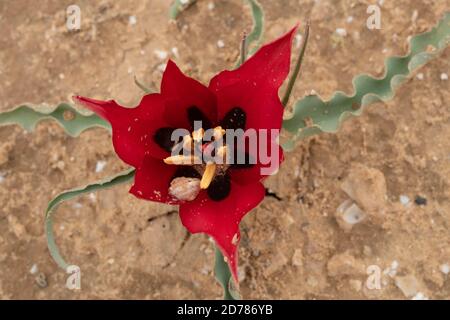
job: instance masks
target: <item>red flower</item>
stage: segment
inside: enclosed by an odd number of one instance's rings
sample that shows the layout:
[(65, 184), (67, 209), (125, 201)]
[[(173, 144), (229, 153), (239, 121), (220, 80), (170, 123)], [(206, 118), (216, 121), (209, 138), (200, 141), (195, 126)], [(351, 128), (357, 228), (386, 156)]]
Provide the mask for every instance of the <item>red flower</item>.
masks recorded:
[[(173, 61), (169, 61), (163, 76), (160, 94), (145, 95), (137, 108), (123, 108), (113, 101), (99, 101), (78, 96), (73, 98), (111, 123), (113, 131), (113, 143), (118, 156), (126, 163), (136, 168), (135, 182), (130, 192), (139, 198), (176, 205), (180, 205), (180, 216), (183, 224), (192, 233), (205, 233), (212, 236), (228, 261), (233, 275), (237, 281), (237, 247), (240, 235), (239, 224), (244, 215), (259, 204), (265, 196), (265, 190), (261, 182), (263, 178), (272, 172), (261, 173), (262, 163), (258, 160), (251, 166), (249, 159), (258, 157), (247, 149), (234, 151), (245, 153), (246, 164), (221, 165), (209, 162), (194, 165), (184, 157), (171, 157), (171, 152), (176, 144), (170, 140), (174, 130), (180, 128), (187, 129), (189, 133), (179, 142), (191, 149), (196, 138), (200, 138), (204, 129), (214, 128), (214, 133), (222, 137), (224, 129), (281, 129), (283, 110), (278, 94), (279, 89), (289, 73), (292, 41), (296, 27), (281, 38), (263, 47), (237, 70), (222, 72), (213, 78), (208, 87), (184, 75)], [(269, 153), (274, 143), (279, 156), (279, 164), (283, 159), (283, 153), (274, 136), (269, 134), (269, 138), (264, 146)], [(194, 121), (202, 121), (203, 129), (194, 131)], [(200, 148), (204, 151), (208, 144), (200, 142)], [(222, 149), (225, 155), (228, 150)]]

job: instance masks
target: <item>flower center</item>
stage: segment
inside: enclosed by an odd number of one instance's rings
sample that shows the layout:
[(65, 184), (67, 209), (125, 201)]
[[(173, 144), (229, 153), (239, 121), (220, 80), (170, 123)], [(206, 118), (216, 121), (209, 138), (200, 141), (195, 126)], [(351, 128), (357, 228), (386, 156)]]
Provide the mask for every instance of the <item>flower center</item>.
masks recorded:
[(228, 194), (219, 190), (228, 190), (229, 181), (225, 176), (229, 165), (226, 164), (227, 152), (227, 146), (223, 145), (219, 146), (216, 151), (214, 142), (222, 141), (226, 131), (220, 126), (213, 129), (213, 141), (204, 143), (203, 140), (205, 133), (203, 128), (194, 131), (189, 135), (184, 136), (180, 143), (175, 145), (173, 150), (183, 150), (183, 155), (175, 155), (168, 157), (163, 160), (168, 165), (188, 166), (194, 169), (200, 178), (183, 176), (173, 179), (169, 188), (169, 193), (180, 201), (191, 201), (197, 196), (201, 189), (205, 190), (211, 187), (220, 191), (218, 195), (216, 191), (212, 197), (218, 200), (222, 199)]

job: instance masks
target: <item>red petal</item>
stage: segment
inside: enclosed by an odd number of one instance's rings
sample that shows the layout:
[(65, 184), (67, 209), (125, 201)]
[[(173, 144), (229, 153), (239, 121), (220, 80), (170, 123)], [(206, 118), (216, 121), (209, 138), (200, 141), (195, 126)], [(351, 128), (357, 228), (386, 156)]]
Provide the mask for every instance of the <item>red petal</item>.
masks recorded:
[(258, 183), (251, 185), (241, 186), (232, 182), (229, 196), (222, 201), (218, 202), (209, 199), (206, 192), (202, 191), (194, 201), (180, 205), (180, 217), (184, 226), (192, 233), (205, 233), (209, 235), (214, 239), (224, 255), (227, 259), (234, 278), (238, 284), (237, 269), (237, 264), (238, 258), (237, 247), (240, 239), (239, 224), (243, 217), (263, 200), (265, 195), (265, 190), (262, 184)]
[(275, 128), (280, 129), (282, 121), (283, 108), (278, 95), (278, 90), (288, 75), (290, 70), (291, 50), (293, 37), (297, 29), (297, 26), (285, 35), (277, 40), (269, 44), (264, 46), (252, 57), (243, 64), (239, 69), (232, 71), (223, 71), (211, 80), (209, 87), (216, 95), (218, 102), (218, 116), (221, 120), (231, 108), (238, 106), (245, 110), (247, 117), (247, 123), (246, 128)]
[(114, 101), (100, 101), (82, 97), (74, 97), (74, 99), (103, 118), (111, 123), (113, 134), (113, 142), (115, 150), (119, 157), (125, 162), (137, 168), (141, 165), (145, 155), (149, 155), (159, 159), (167, 157), (169, 153), (156, 144), (153, 137), (157, 129), (168, 126), (163, 118), (164, 107), (164, 101), (161, 95), (157, 94), (145, 95), (139, 105), (134, 108), (125, 108), (120, 106)]
[(163, 161), (147, 156), (144, 159), (143, 163), (136, 171), (135, 181), (130, 191), (132, 194), (141, 199), (165, 203), (174, 205), (180, 203), (168, 194), (168, 191), (172, 177), (174, 176), (177, 166), (166, 165)]
[(181, 128), (190, 129), (191, 125), (188, 120), (187, 109), (193, 106), (197, 106), (207, 119), (213, 123), (215, 123), (217, 119), (216, 100), (214, 94), (205, 86), (196, 80), (186, 76), (181, 71), (173, 61), (169, 60), (165, 71), (163, 77), (161, 85), (161, 93), (164, 97), (166, 101), (165, 119), (175, 128)]
[[(274, 161), (274, 165), (263, 164), (258, 161), (258, 163), (249, 168), (245, 168), (231, 167), (228, 171), (231, 177), (231, 180), (241, 185), (245, 185), (252, 184), (258, 181), (261, 181), (268, 176), (276, 174), (281, 164), (284, 160), (284, 156), (283, 149), (275, 142), (272, 143), (276, 143), (276, 147), (275, 152), (278, 152), (278, 161)], [(270, 150), (269, 152), (269, 158), (270, 156)], [(264, 169), (265, 171), (261, 171)]]

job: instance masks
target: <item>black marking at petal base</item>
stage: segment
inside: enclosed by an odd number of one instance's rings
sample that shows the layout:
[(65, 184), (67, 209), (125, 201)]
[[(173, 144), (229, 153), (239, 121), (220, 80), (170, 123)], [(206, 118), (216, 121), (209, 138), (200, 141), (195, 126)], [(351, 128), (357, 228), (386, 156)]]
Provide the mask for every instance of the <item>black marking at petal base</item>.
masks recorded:
[(234, 130), (241, 129), (245, 130), (246, 122), (246, 114), (244, 110), (242, 108), (238, 107), (234, 107), (228, 112), (222, 120), (221, 122), (221, 126), (225, 129), (232, 129)]
[(230, 178), (226, 173), (225, 175), (221, 174), (222, 175), (217, 175), (213, 180), (207, 190), (208, 195), (211, 200), (215, 201), (220, 201), (226, 198), (230, 193), (231, 185)]
[(172, 134), (175, 129), (173, 128), (168, 127), (164, 127), (157, 130), (154, 135), (154, 141), (163, 149), (169, 152), (171, 152), (173, 147), (175, 144), (171, 139), (172, 138)]
[(205, 130), (212, 128), (212, 123), (197, 106), (192, 106), (187, 109), (187, 115), (191, 128), (192, 132), (195, 128), (194, 127), (194, 122), (197, 121), (201, 121), (202, 125), (202, 128)]

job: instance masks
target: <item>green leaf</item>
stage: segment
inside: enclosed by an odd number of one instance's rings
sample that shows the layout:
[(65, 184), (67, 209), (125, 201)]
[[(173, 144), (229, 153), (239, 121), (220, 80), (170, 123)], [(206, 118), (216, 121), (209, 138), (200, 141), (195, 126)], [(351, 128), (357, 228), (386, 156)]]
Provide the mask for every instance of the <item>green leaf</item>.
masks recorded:
[(234, 283), (229, 267), (224, 258), (220, 250), (216, 246), (215, 253), (215, 275), (217, 280), (223, 288), (224, 292), (224, 300), (240, 300), (240, 296), (235, 287)]
[(251, 55), (257, 51), (261, 45), (263, 37), (264, 23), (264, 13), (262, 8), (258, 1), (254, 0), (247, 0), (251, 8), (252, 15), (253, 19), (253, 28), (251, 32), (247, 37), (246, 44), (247, 52)]
[(262, 8), (259, 3), (255, 0), (246, 0), (250, 6), (252, 14), (253, 22), (253, 27), (251, 33), (248, 35), (244, 34), (241, 44), (241, 51), (239, 59), (236, 63), (234, 67), (236, 69), (242, 65), (246, 61), (248, 57), (256, 52), (260, 48), (263, 36), (264, 20), (264, 16)]
[(188, 7), (196, 2), (196, 0), (188, 0), (184, 5), (181, 0), (175, 0), (171, 6), (169, 11), (169, 15), (170, 19), (176, 20), (180, 13), (188, 8)]
[(75, 137), (77, 136), (87, 129), (94, 127), (102, 127), (111, 130), (109, 123), (91, 112), (83, 112), (76, 109), (72, 106), (66, 103), (62, 103), (53, 107), (46, 105), (35, 105), (25, 104), (8, 111), (0, 113), (0, 125), (18, 124), (28, 131), (33, 131), (38, 123), (43, 120), (52, 119), (58, 122), (70, 136)]
[(61, 256), (55, 241), (53, 230), (53, 212), (61, 203), (87, 193), (91, 193), (95, 191), (108, 188), (113, 186), (131, 181), (134, 177), (135, 173), (135, 169), (129, 169), (117, 175), (89, 185), (79, 188), (66, 191), (58, 195), (49, 202), (45, 217), (45, 228), (48, 248), (53, 259), (60, 267), (66, 270), (69, 265)]
[[(408, 79), (414, 71), (428, 62), (442, 52), (450, 43), (450, 13), (447, 13), (437, 26), (428, 32), (412, 37), (410, 41), (410, 52), (406, 56), (387, 58), (385, 62), (385, 75), (379, 79), (364, 74), (353, 78), (354, 95), (349, 96), (342, 92), (336, 92), (329, 101), (324, 101), (315, 95), (307, 96), (300, 100), (294, 105), (292, 117), (283, 121), (283, 128), (294, 135), (283, 146), (287, 151), (293, 148), (297, 139), (302, 139), (323, 132), (336, 132), (342, 122), (352, 116), (359, 116), (365, 107), (375, 102), (382, 101), (388, 101), (394, 97), (396, 89)], [(429, 51), (430, 46), (434, 47), (434, 51)]]

